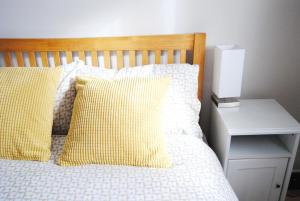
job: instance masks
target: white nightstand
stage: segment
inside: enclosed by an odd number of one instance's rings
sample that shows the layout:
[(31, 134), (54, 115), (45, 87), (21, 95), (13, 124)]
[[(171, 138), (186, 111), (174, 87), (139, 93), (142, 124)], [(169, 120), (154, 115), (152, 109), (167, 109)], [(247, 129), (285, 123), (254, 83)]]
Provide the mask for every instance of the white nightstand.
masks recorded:
[(213, 103), (212, 112), (212, 121), (211, 134), (209, 137), (209, 144), (216, 153), (223, 167), (225, 174), (237, 195), (241, 201), (284, 201), (299, 141), (300, 125), (285, 109), (274, 100), (256, 99), (258, 100), (241, 100), (241, 107), (233, 108), (217, 108)]

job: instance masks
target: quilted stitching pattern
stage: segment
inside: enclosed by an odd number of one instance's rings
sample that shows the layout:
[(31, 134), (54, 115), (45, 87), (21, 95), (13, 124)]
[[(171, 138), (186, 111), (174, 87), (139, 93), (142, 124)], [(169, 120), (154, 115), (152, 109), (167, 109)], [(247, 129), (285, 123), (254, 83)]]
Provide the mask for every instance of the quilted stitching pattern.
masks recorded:
[(47, 163), (27, 161), (0, 160), (0, 200), (46, 200), (50, 201), (55, 200), (72, 200), (76, 201), (89, 200), (125, 200), (138, 201), (165, 200), (226, 201), (236, 201), (238, 200), (226, 179), (219, 163), (213, 151), (200, 139), (190, 136), (173, 134), (171, 138), (168, 138), (167, 144), (168, 150), (172, 158), (173, 164), (172, 168), (168, 169), (158, 169), (135, 167), (100, 165), (91, 165), (75, 167), (61, 167), (54, 164), (61, 152), (64, 142), (65, 136), (53, 136), (52, 153), (51, 160)]

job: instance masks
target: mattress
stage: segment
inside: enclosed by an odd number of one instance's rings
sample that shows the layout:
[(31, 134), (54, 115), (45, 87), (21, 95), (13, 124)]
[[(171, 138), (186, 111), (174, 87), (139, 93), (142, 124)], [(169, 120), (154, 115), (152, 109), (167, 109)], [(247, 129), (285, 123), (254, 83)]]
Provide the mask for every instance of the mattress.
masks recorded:
[(236, 196), (225, 177), (221, 167), (213, 151), (200, 139), (192, 136), (182, 135), (173, 135), (167, 137), (167, 147), (172, 159), (173, 166), (168, 169), (162, 169), (122, 166), (102, 165), (91, 165), (72, 167), (61, 167), (55, 164), (62, 150), (65, 136), (54, 136), (52, 142), (52, 155), (50, 162), (21, 161), (7, 160), (0, 160), (0, 200), (104, 200), (188, 200), (233, 201), (237, 200)]

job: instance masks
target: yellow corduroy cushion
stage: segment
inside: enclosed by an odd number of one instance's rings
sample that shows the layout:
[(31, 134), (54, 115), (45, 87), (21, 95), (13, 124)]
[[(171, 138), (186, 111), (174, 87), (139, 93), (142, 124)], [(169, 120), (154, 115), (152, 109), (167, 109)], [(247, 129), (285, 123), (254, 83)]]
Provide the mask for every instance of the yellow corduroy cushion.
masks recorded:
[(0, 68), (0, 158), (4, 159), (27, 160), (48, 161), (50, 157), (51, 136), (53, 117), (53, 110), (57, 84), (60, 74), (60, 69), (32, 68), (5, 68)]
[(171, 81), (169, 77), (139, 78), (129, 78), (118, 80), (90, 79), (82, 77), (77, 79), (77, 94), (75, 100), (70, 129), (65, 142), (63, 152), (59, 161), (59, 165), (66, 166), (89, 164), (101, 164), (124, 165), (164, 168), (170, 167), (171, 163), (168, 155), (165, 149), (164, 135), (161, 125), (161, 106)]

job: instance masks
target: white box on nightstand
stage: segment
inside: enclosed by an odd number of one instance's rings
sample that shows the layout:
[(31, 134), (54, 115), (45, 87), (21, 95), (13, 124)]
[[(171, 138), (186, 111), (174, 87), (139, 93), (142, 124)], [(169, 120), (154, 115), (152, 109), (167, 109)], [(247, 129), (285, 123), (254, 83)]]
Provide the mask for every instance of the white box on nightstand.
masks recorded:
[(213, 103), (212, 112), (212, 122), (211, 133), (208, 139), (210, 145), (217, 155), (223, 167), (225, 174), (237, 195), (241, 201), (284, 201), (287, 190), (292, 169), (299, 141), (300, 131), (300, 124), (279, 104), (274, 100), (257, 99), (255, 100), (241, 100), (241, 107), (233, 108), (217, 108)]

